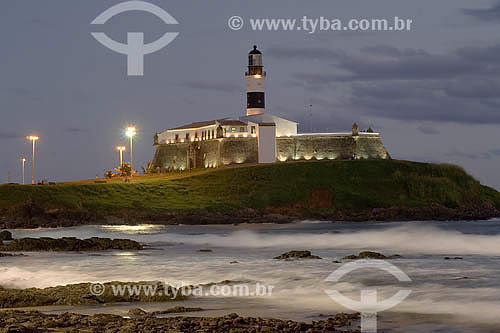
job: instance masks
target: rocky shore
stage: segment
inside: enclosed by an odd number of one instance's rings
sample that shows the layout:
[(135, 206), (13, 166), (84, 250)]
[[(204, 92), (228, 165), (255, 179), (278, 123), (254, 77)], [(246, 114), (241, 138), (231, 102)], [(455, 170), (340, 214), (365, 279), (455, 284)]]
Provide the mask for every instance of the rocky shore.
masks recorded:
[(422, 207), (404, 207), (396, 206), (385, 208), (376, 208), (359, 211), (327, 209), (319, 210), (313, 210), (298, 206), (277, 208), (271, 207), (264, 209), (253, 209), (249, 208), (225, 213), (218, 213), (200, 210), (195, 212), (167, 212), (161, 213), (142, 210), (124, 210), (117, 212), (92, 211), (85, 209), (46, 209), (36, 202), (30, 202), (25, 204), (20, 208), (0, 211), (0, 229), (32, 228), (45, 227), (65, 227), (95, 224), (122, 224), (149, 223), (168, 225), (176, 225), (180, 224), (191, 225), (256, 223), (289, 223), (300, 220), (311, 219), (330, 221), (351, 221), (355, 222), (372, 221), (395, 221), (434, 220), (438, 221), (451, 220), (484, 220), (500, 216), (500, 211), (488, 202), (479, 203), (464, 207), (451, 208), (436, 204), (432, 204)]
[(102, 314), (91, 316), (69, 313), (58, 315), (49, 315), (34, 311), (25, 312), (21, 311), (0, 311), (0, 333), (33, 333), (53, 331), (76, 332), (137, 332), (182, 332), (186, 333), (203, 332), (210, 333), (227, 332), (238, 333), (267, 332), (313, 333), (318, 332), (358, 332), (359, 314), (338, 314), (327, 320), (315, 321), (311, 324), (285, 320), (242, 317), (234, 313), (220, 317), (181, 317), (159, 318), (149, 315), (139, 318), (124, 318), (120, 316), (108, 314)]
[[(103, 292), (97, 296), (95, 291), (91, 292), (92, 283), (87, 283), (73, 284), (62, 286), (44, 288), (12, 289), (0, 287), (0, 308), (13, 308), (57, 305), (69, 305), (67, 306), (105, 304), (127, 302), (166, 302), (174, 300), (182, 300), (187, 298), (179, 293), (174, 292), (174, 288), (158, 282), (109, 282), (102, 285)], [(115, 295), (112, 288), (122, 288), (144, 286), (154, 286), (155, 290), (154, 296), (146, 295), (146, 293), (132, 293), (126, 292)]]
[(40, 238), (28, 238), (16, 239), (6, 244), (0, 245), (0, 251), (23, 252), (60, 251), (94, 251), (117, 250), (142, 250), (143, 248), (142, 244), (132, 240), (126, 239), (114, 239), (93, 237), (88, 239), (78, 239), (74, 237), (67, 237), (56, 239), (45, 237)]

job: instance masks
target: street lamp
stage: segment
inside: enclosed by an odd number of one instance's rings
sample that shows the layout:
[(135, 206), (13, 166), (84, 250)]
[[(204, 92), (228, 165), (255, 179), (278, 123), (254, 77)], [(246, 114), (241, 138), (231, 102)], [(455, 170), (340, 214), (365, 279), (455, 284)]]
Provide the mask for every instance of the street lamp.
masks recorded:
[(120, 167), (123, 166), (123, 151), (127, 150), (125, 149), (127, 148), (123, 146), (119, 146), (115, 148), (119, 151), (120, 157)]
[(131, 176), (133, 173), (133, 138), (136, 134), (136, 128), (134, 127), (127, 127), (126, 132), (126, 137), (127, 135), (130, 139), (130, 158)]
[(21, 158), (22, 168), (22, 183), (24, 186), (25, 182), (25, 166), (26, 158)]
[(32, 142), (32, 184), (35, 184), (35, 142), (40, 139), (39, 138), (38, 136), (26, 136), (28, 137), (26, 138)]

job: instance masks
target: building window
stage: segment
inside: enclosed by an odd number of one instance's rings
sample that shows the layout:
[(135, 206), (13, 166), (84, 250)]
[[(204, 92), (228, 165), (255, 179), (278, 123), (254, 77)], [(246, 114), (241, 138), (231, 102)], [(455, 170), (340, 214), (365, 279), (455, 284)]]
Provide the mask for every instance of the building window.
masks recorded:
[(234, 127), (232, 127), (231, 130), (231, 132), (236, 132), (236, 128)]
[(189, 140), (189, 133), (186, 133), (186, 139)]
[(198, 132), (195, 132), (195, 138), (198, 138)]
[(179, 136), (177, 133), (175, 136), (175, 141), (178, 141), (179, 140)]
[(215, 133), (213, 129), (212, 132), (212, 138), (215, 138)]
[(256, 134), (256, 126), (251, 126), (251, 134)]
[(245, 132), (245, 128), (244, 127), (240, 127), (240, 132)]

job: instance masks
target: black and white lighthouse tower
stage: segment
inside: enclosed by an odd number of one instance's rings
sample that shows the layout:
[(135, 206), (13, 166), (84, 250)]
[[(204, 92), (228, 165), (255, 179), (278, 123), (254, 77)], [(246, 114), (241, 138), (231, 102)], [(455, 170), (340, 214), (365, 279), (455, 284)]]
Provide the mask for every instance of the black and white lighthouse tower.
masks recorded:
[(247, 116), (265, 113), (264, 112), (265, 108), (265, 96), (264, 83), (266, 72), (263, 71), (262, 54), (255, 45), (248, 55), (248, 72), (245, 73), (247, 90)]

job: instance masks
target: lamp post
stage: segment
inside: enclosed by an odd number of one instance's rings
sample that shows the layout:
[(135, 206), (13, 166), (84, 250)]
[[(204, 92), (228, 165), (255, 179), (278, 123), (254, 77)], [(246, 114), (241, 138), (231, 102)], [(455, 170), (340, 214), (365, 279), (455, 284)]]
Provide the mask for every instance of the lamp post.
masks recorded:
[(24, 186), (25, 182), (25, 166), (26, 158), (21, 158), (22, 170), (22, 183)]
[(115, 148), (119, 151), (120, 157), (120, 167), (123, 166), (123, 151), (127, 150), (125, 149), (127, 148), (123, 146), (119, 146)]
[(136, 134), (136, 128), (134, 127), (127, 127), (126, 131), (126, 135), (130, 138), (130, 158), (131, 176), (133, 173), (133, 139)]
[(39, 137), (37, 136), (27, 136), (27, 139), (31, 141), (32, 143), (32, 184), (35, 184), (35, 144), (38, 139), (39, 141)]

